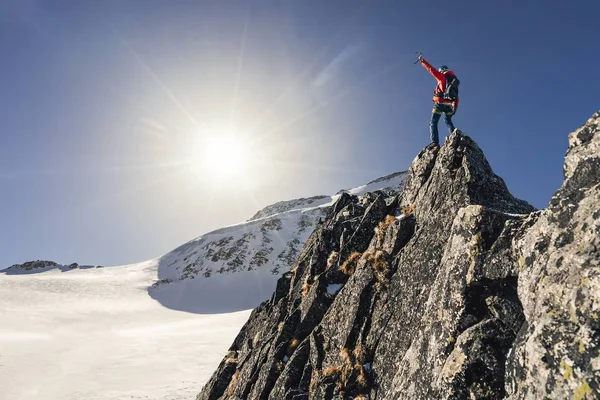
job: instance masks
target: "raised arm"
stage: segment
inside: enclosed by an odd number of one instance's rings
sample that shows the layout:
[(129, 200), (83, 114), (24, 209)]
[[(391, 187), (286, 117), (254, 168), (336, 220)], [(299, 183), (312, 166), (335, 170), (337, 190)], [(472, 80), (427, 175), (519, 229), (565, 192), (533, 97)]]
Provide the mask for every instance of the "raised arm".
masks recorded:
[(422, 67), (424, 67), (438, 82), (440, 82), (444, 81), (444, 74), (443, 74), (430, 64), (423, 58), (420, 59)]

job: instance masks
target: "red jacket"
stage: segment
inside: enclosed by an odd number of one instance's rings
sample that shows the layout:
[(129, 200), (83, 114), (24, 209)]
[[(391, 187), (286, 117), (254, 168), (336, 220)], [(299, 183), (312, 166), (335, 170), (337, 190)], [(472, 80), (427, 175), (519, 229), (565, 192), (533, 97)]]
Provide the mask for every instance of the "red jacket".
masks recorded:
[(421, 59), (421, 64), (437, 81), (437, 85), (434, 91), (433, 101), (436, 103), (449, 104), (453, 106), (455, 113), (458, 107), (459, 99), (453, 100), (445, 99), (439, 95), (444, 93), (446, 89), (446, 79), (445, 75), (448, 74), (455, 75), (453, 71), (447, 71), (441, 72), (439, 71), (425, 60), (426, 59)]

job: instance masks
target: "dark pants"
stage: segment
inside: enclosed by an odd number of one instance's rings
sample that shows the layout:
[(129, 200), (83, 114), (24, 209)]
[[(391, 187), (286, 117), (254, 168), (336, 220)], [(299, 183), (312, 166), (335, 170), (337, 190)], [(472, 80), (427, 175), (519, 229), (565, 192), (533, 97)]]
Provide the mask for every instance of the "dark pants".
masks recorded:
[(432, 113), (430, 125), (430, 137), (432, 142), (439, 145), (438, 123), (443, 113), (445, 117), (445, 122), (451, 134), (455, 129), (452, 121), (453, 107), (447, 104), (442, 104), (436, 103), (433, 108)]

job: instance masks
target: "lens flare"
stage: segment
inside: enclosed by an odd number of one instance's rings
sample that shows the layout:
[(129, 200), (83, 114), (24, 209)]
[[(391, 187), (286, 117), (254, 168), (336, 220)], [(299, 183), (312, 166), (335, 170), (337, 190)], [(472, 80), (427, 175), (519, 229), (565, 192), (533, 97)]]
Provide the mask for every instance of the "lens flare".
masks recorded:
[(249, 161), (250, 147), (248, 143), (240, 135), (233, 133), (217, 133), (203, 137), (194, 145), (188, 162), (191, 170), (196, 173), (202, 175), (209, 174), (212, 176), (242, 176), (247, 169)]

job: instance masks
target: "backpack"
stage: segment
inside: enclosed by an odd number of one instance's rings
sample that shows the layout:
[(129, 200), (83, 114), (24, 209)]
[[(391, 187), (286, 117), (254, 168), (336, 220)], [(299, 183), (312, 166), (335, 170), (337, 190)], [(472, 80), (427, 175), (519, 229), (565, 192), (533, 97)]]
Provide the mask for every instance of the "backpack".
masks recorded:
[(457, 100), (459, 91), (458, 87), (460, 83), (459, 79), (453, 74), (445, 74), (446, 78), (446, 88), (442, 98), (450, 100)]

